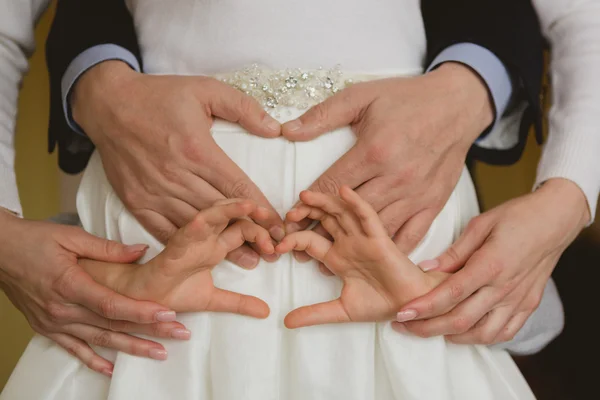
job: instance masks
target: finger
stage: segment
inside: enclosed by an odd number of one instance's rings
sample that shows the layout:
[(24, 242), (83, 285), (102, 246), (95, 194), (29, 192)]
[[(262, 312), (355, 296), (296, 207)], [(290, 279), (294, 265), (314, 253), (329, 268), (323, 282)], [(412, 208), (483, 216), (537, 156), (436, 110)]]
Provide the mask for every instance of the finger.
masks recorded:
[(147, 209), (136, 211), (134, 214), (137, 220), (158, 240), (165, 245), (173, 235), (177, 232), (178, 228), (176, 225), (164, 216), (155, 211)]
[(71, 251), (83, 258), (88, 258), (100, 261), (120, 263), (130, 263), (139, 259), (147, 250), (148, 246), (144, 244), (132, 245), (128, 246), (117, 242), (97, 237), (79, 228), (68, 229), (70, 234), (68, 237), (70, 239), (68, 243), (63, 243), (67, 250)]
[(429, 319), (446, 313), (460, 303), (470, 296), (477, 290), (485, 286), (490, 282), (497, 277), (498, 269), (493, 260), (488, 256), (489, 252), (482, 248), (470, 258), (464, 268), (450, 276), (438, 286), (424, 296), (410, 302), (402, 308), (402, 311), (407, 313), (413, 317), (412, 319)]
[(468, 331), (478, 323), (498, 302), (498, 298), (493, 294), (495, 289), (488, 287), (482, 289), (450, 311), (442, 315), (430, 319), (411, 321), (402, 321), (410, 332), (421, 337), (432, 337), (446, 335), (462, 334)]
[[(328, 194), (338, 195), (340, 187), (344, 184), (352, 188), (356, 188), (374, 176), (376, 172), (366, 161), (366, 157), (362, 146), (356, 145), (340, 158), (311, 185), (307, 190), (311, 192), (318, 192)], [(292, 233), (306, 228), (310, 223), (310, 221), (303, 221), (286, 225), (287, 232)]]
[[(328, 214), (336, 219), (339, 226), (345, 233), (356, 235), (362, 232), (358, 218), (351, 213), (343, 200), (337, 196), (316, 192), (304, 191), (300, 193), (300, 199), (306, 204), (312, 207), (320, 208)], [(322, 219), (320, 223), (324, 224), (328, 217), (326, 214)], [(333, 231), (329, 233), (333, 235)]]
[[(193, 167), (198, 175), (209, 182), (213, 186), (221, 192), (226, 198), (233, 199), (250, 199), (269, 211), (268, 217), (256, 222), (270, 231), (278, 232), (284, 235), (283, 226), (283, 222), (280, 216), (257, 186), (250, 179), (224, 152), (214, 141), (211, 146), (205, 150), (207, 159), (200, 165)], [(273, 238), (280, 241), (282, 236)], [(278, 226), (281, 230), (275, 230)]]
[(366, 92), (362, 85), (345, 89), (330, 97), (324, 101), (312, 107), (296, 120), (290, 121), (282, 125), (282, 132), (283, 136), (292, 141), (308, 141), (322, 134), (333, 130), (340, 127), (350, 125), (358, 119), (362, 110), (371, 102), (371, 96), (365, 96)]
[(304, 204), (300, 204), (289, 211), (286, 215), (286, 221), (294, 222), (298, 222), (306, 218), (314, 220), (321, 220), (327, 213), (321, 209), (315, 207), (311, 207)]
[(387, 235), (377, 213), (375, 211), (369, 204), (369, 203), (362, 199), (358, 193), (354, 191), (348, 186), (344, 184), (340, 191), (340, 195), (345, 202), (349, 205), (351, 209), (359, 220), (365, 233), (370, 236), (380, 236)]
[(355, 189), (359, 196), (370, 205), (377, 213), (381, 212), (384, 208), (393, 204), (397, 201), (405, 198), (405, 194), (398, 187), (398, 182), (396, 176), (386, 175), (381, 176), (376, 176), (361, 185)]
[(423, 239), (427, 233), (436, 217), (438, 212), (435, 210), (427, 209), (410, 218), (395, 235), (393, 239), (400, 251), (401, 251), (405, 254), (410, 254), (419, 244)]
[(247, 245), (245, 244), (233, 250), (227, 254), (226, 259), (227, 260), (245, 269), (255, 269), (261, 259), (257, 252), (252, 249)]
[(446, 272), (455, 272), (464, 266), (467, 261), (484, 243), (490, 233), (492, 225), (482, 224), (478, 221), (483, 221), (477, 217), (470, 221), (465, 230), (457, 240), (440, 256), (433, 260), (428, 260), (424, 261), (428, 269), (435, 269)]
[(494, 343), (496, 338), (509, 321), (511, 319), (514, 309), (511, 307), (502, 307), (492, 310), (482, 322), (477, 324), (471, 329), (464, 333), (457, 335), (451, 335), (446, 338), (450, 342), (458, 344), (475, 344), (490, 345)]
[(320, 261), (318, 266), (321, 273), (326, 276), (334, 276), (335, 274), (325, 266), (325, 264), (321, 262)]
[(166, 360), (167, 356), (167, 352), (161, 344), (125, 334), (111, 331), (81, 324), (72, 324), (64, 326), (65, 332), (86, 342), (86, 343), (100, 347), (109, 348), (129, 354), (137, 356), (159, 360)]
[(68, 320), (71, 323), (83, 324), (118, 332), (133, 334), (140, 334), (160, 338), (170, 338), (182, 340), (187, 340), (190, 336), (190, 332), (186, 329), (184, 325), (176, 321), (168, 322), (161, 322), (146, 324), (138, 324), (126, 321), (106, 319), (88, 310), (78, 306), (72, 306)]
[(269, 234), (265, 229), (253, 222), (246, 220), (241, 220), (236, 222), (220, 234), (219, 241), (223, 246), (229, 252), (241, 246), (246, 242), (256, 243), (262, 252), (268, 254), (272, 254), (275, 250)]
[[(340, 236), (345, 234), (339, 225), (336, 219), (330, 216), (327, 218), (323, 217), (322, 220), (325, 224), (320, 223), (315, 226), (311, 231), (323, 237), (332, 242), (334, 241), (334, 237), (332, 235), (325, 227), (326, 225), (330, 231), (334, 233), (336, 237), (340, 238)], [(301, 263), (307, 262), (313, 259), (312, 257), (305, 252), (294, 251), (294, 256), (297, 261)], [(326, 216), (328, 214), (323, 214)]]
[(303, 231), (291, 234), (285, 237), (283, 241), (276, 246), (275, 251), (280, 254), (283, 254), (293, 250), (307, 252), (312, 257), (319, 261), (323, 262), (332, 245), (330, 241), (312, 231)]
[(501, 330), (496, 337), (493, 342), (493, 344), (504, 343), (513, 340), (518, 333), (523, 327), (531, 315), (529, 312), (523, 311), (515, 314)]
[(237, 123), (253, 134), (259, 136), (270, 138), (279, 136), (281, 133), (281, 125), (267, 113), (263, 107), (252, 97), (226, 84), (212, 79), (210, 90), (210, 96), (206, 96), (213, 115), (231, 122)]
[(97, 283), (89, 276), (82, 271), (82, 273), (73, 275), (69, 289), (68, 298), (73, 302), (81, 305), (107, 319), (128, 321), (140, 324), (145, 324), (157, 322), (170, 322), (175, 320), (176, 316), (175, 312), (161, 305), (147, 301), (134, 300), (119, 294)]
[(207, 311), (234, 313), (261, 319), (267, 318), (270, 312), (269, 306), (262, 300), (256, 297), (242, 294), (221, 289), (216, 288), (207, 307)]
[(346, 312), (339, 298), (332, 301), (301, 307), (294, 310), (287, 314), (284, 320), (284, 324), (287, 328), (292, 329), (309, 326), (333, 323), (338, 323), (351, 322), (350, 318)]
[(383, 225), (386, 232), (389, 237), (393, 237), (408, 220), (419, 211), (418, 207), (405, 200), (399, 200), (385, 207), (380, 211), (378, 212), (379, 218)]
[(112, 363), (96, 354), (88, 344), (77, 338), (61, 333), (48, 334), (48, 337), (59, 345), (72, 355), (76, 357), (92, 370), (103, 374), (109, 377), (112, 377), (113, 369), (114, 367)]
[(157, 208), (156, 211), (160, 213), (167, 219), (173, 223), (176, 227), (180, 228), (185, 226), (195, 218), (199, 211), (184, 201), (173, 198), (160, 198), (160, 204)]

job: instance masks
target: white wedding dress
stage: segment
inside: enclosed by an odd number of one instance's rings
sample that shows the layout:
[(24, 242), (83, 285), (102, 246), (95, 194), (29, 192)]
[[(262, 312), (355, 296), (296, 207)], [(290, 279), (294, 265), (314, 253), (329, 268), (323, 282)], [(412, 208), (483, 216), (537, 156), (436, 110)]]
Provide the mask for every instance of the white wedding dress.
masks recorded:
[[(179, 314), (179, 320), (193, 333), (190, 341), (159, 340), (169, 353), (168, 361), (157, 361), (99, 348), (99, 353), (116, 364), (112, 380), (94, 372), (51, 341), (38, 335), (32, 340), (0, 398), (4, 400), (160, 400), (164, 399), (203, 400), (521, 400), (535, 398), (507, 352), (482, 346), (450, 345), (441, 337), (426, 339), (395, 333), (389, 323), (352, 323), (287, 330), (282, 323), (285, 315), (296, 307), (337, 298), (341, 288), (338, 278), (321, 275), (315, 262), (299, 264), (288, 254), (275, 263), (263, 263), (250, 272), (223, 261), (213, 272), (216, 286), (260, 297), (268, 303), (272, 312), (265, 321), (232, 314), (201, 313)], [(353, 70), (368, 71), (372, 76), (349, 74), (329, 81), (320, 78), (321, 86), (305, 85), (297, 92), (307, 94), (307, 102), (333, 89), (349, 76), (365, 80), (392, 75), (413, 75), (421, 72), (425, 44), (418, 0), (367, 2), (352, 0), (288, 2), (264, 0), (254, 2), (182, 0), (175, 2), (145, 0), (128, 2), (134, 16), (148, 73), (212, 74), (265, 59), (270, 67), (291, 66), (313, 69), (334, 59)], [(282, 138), (264, 139), (249, 134), (237, 125), (218, 120), (213, 124), (212, 135), (228, 156), (245, 171), (282, 215), (296, 203), (300, 191), (306, 188), (353, 145), (356, 137), (348, 126), (307, 142), (291, 143)], [(142, 228), (122, 204), (107, 181), (99, 155), (93, 155), (79, 190), (77, 205), (85, 229), (96, 235), (127, 243), (150, 243), (146, 261), (164, 247)], [(410, 257), (416, 262), (437, 256), (455, 240), (469, 219), (479, 212), (470, 176), (465, 169), (454, 192), (422, 242)], [(297, 96), (285, 97), (280, 91), (274, 114), (282, 122), (299, 116), (307, 104)], [(274, 78), (265, 82), (294, 89), (303, 82), (302, 71), (262, 74)], [(227, 81), (243, 89), (264, 89), (246, 75), (228, 75)], [(254, 93), (267, 108), (273, 105), (272, 96)], [(364, 51), (357, 57), (347, 54), (354, 45)], [(319, 21), (329, 21), (330, 34), (325, 35)], [(365, 47), (361, 40), (371, 41), (378, 36), (377, 46)], [(356, 24), (362, 21), (371, 28), (359, 31)], [(302, 21), (309, 18), (314, 25), (304, 26)], [(331, 20), (334, 15), (340, 19), (337, 27)], [(305, 35), (296, 35), (301, 28), (307, 31)], [(276, 19), (283, 14), (294, 17)]]

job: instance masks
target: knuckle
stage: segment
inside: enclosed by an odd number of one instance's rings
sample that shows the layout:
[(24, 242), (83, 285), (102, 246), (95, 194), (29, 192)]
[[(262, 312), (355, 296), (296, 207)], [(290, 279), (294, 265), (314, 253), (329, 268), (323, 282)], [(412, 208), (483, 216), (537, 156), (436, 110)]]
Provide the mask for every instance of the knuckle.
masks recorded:
[(112, 344), (111, 337), (111, 332), (104, 330), (103, 330), (98, 333), (92, 336), (91, 343), (97, 346), (102, 347), (108, 347)]
[(60, 324), (66, 320), (68, 316), (68, 311), (66, 307), (59, 303), (51, 303), (47, 306), (47, 310), (48, 317), (51, 322), (55, 324)]
[(467, 332), (471, 327), (473, 325), (471, 320), (469, 318), (462, 316), (457, 316), (459, 317), (454, 318), (451, 325), (454, 332), (454, 333), (459, 334)]
[(493, 344), (496, 337), (495, 333), (494, 333), (490, 331), (482, 331), (477, 334), (476, 339), (478, 343), (485, 345), (489, 345)]
[(451, 287), (447, 290), (449, 290), (450, 298), (454, 301), (459, 301), (462, 299), (465, 292), (464, 287), (461, 283), (457, 282), (456, 282), (449, 286)]
[(240, 113), (239, 115), (250, 115), (255, 110), (255, 106), (254, 99), (251, 97), (247, 95), (242, 95), (239, 97), (238, 104), (238, 109)]
[[(367, 163), (372, 164), (382, 164), (386, 163), (389, 159), (391, 154), (391, 149), (389, 145), (381, 144), (373, 144), (367, 149), (366, 154), (366, 159)], [(404, 176), (401, 177), (404, 178)]]
[(78, 270), (74, 267), (67, 267), (58, 278), (54, 281), (53, 286), (54, 291), (60, 296), (65, 299), (71, 299), (74, 295), (74, 290), (76, 282), (76, 277)]
[(470, 232), (470, 234), (476, 236), (480, 236), (484, 231), (487, 224), (483, 216), (478, 216), (473, 218), (469, 221), (465, 230), (466, 231)]
[(250, 198), (252, 193), (250, 186), (245, 180), (239, 180), (232, 183), (229, 188), (227, 192), (227, 197), (232, 198)]
[(453, 244), (446, 250), (446, 255), (449, 259), (451, 263), (455, 263), (459, 261), (460, 260), (460, 256), (456, 248), (456, 246), (457, 245)]
[(109, 319), (115, 319), (116, 313), (117, 315), (116, 305), (114, 299), (111, 297), (107, 297), (103, 299), (99, 303), (98, 307), (102, 316)]
[(318, 121), (328, 121), (329, 109), (328, 105), (322, 102), (312, 107), (311, 111), (312, 117), (313, 118)]
[(495, 258), (488, 260), (486, 267), (486, 272), (488, 276), (488, 281), (494, 280), (495, 279), (499, 277), (505, 269), (506, 268), (505, 263), (504, 261), (498, 258)]
[(328, 175), (324, 175), (316, 183), (318, 191), (324, 193), (328, 193), (335, 194), (339, 193), (340, 185), (335, 179)]

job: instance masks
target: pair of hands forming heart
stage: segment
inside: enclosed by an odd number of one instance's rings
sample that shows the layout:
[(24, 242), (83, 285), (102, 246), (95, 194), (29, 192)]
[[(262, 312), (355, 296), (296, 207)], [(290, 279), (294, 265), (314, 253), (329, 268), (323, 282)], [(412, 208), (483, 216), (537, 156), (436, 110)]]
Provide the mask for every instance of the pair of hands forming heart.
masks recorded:
[(278, 244), (274, 244), (267, 230), (250, 220), (259, 220), (268, 216), (268, 211), (249, 200), (232, 200), (221, 202), (199, 213), (193, 221), (177, 232), (158, 256), (143, 265), (113, 264), (100, 266), (94, 261), (81, 259), (79, 264), (99, 282), (129, 297), (157, 302), (179, 312), (203, 311), (230, 312), (265, 319), (269, 314), (269, 306), (258, 298), (215, 288), (210, 272), (228, 253), (247, 242), (254, 243), (266, 254), (283, 254), (292, 251), (304, 251), (323, 264), (344, 282), (341, 297), (333, 301), (301, 307), (290, 312), (285, 319), (285, 327), (292, 328), (329, 323), (378, 321), (393, 320), (398, 310), (409, 301), (426, 293), (439, 284), (448, 275), (441, 272), (424, 272), (404, 255), (390, 238), (373, 208), (348, 186), (341, 188), (339, 197), (305, 190), (300, 196), (302, 203), (288, 213), (286, 219), (294, 223), (307, 218), (320, 221), (332, 238), (333, 242), (312, 231), (302, 231), (289, 234)]

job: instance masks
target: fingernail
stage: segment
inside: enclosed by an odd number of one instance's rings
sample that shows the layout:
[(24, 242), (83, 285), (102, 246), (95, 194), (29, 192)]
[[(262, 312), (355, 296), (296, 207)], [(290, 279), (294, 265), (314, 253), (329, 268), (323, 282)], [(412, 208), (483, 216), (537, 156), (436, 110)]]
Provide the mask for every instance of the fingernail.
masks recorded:
[(396, 322), (397, 323), (392, 323), (392, 327), (396, 332), (406, 334), (404, 333), (408, 333), (408, 330), (404, 324)]
[(415, 310), (410, 309), (408, 310), (402, 311), (397, 313), (397, 319), (396, 317), (397, 322), (404, 322), (412, 320), (416, 318), (417, 316), (417, 311)]
[(271, 115), (266, 114), (264, 119), (263, 121), (268, 129), (274, 132), (279, 132), (281, 126), (279, 122), (270, 116)]
[(301, 230), (300, 225), (296, 223), (288, 223), (285, 225), (285, 229), (288, 234), (291, 233), (293, 233)]
[(160, 322), (171, 322), (176, 320), (176, 313), (173, 311), (161, 311), (156, 314), (156, 320)]
[(104, 369), (103, 368), (102, 373), (110, 378), (112, 378), (112, 374), (113, 374), (112, 370), (108, 369)]
[(265, 261), (269, 262), (273, 262), (277, 261), (280, 257), (280, 255), (276, 254), (262, 254), (262, 257)]
[(438, 268), (440, 264), (439, 260), (435, 259), (433, 260), (426, 260), (420, 263), (419, 262), (419, 266), (423, 271), (427, 271)]
[(285, 237), (285, 233), (284, 229), (280, 226), (274, 226), (269, 229), (269, 232), (272, 238), (279, 242)]
[(125, 247), (126, 252), (133, 253), (139, 253), (143, 252), (148, 249), (149, 246), (147, 245), (141, 244), (137, 244), (135, 245), (130, 245)]
[(297, 119), (298, 120), (294, 120), (287, 123), (286, 127), (287, 131), (292, 132), (296, 131), (300, 129), (302, 125), (302, 123), (301, 121)]
[(189, 340), (191, 336), (191, 332), (189, 330), (185, 329), (175, 329), (171, 331), (171, 337), (175, 339), (182, 340)]
[(312, 258), (307, 254), (303, 252), (299, 252), (295, 251), (294, 254), (295, 259), (299, 262), (301, 263), (305, 263), (311, 260)]
[(154, 348), (152, 349), (150, 349), (149, 354), (150, 358), (157, 360), (166, 360), (167, 358), (167, 351), (165, 350)]
[(256, 257), (249, 255), (245, 254), (240, 257), (239, 261), (239, 265), (244, 268), (251, 269), (249, 268), (253, 268), (258, 264), (258, 260)]

